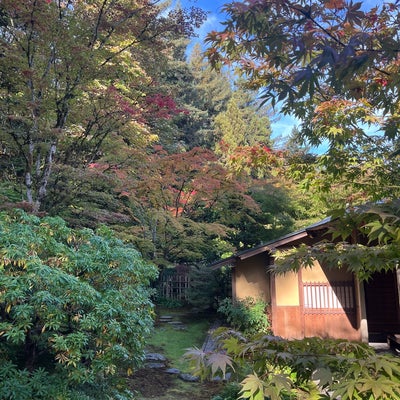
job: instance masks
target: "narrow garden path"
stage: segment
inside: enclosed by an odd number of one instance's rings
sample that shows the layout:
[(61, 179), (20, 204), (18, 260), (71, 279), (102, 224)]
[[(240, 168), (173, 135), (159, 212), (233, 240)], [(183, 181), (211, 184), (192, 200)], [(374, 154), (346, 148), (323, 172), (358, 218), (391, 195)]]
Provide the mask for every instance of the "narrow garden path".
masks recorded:
[[(178, 368), (176, 356), (167, 357), (171, 348), (182, 344), (181, 355), (185, 352), (188, 347), (196, 346), (208, 351), (212, 350), (214, 344), (210, 333), (216, 326), (213, 315), (208, 322), (206, 316), (188, 315), (185, 311), (175, 312), (171, 315), (163, 313), (158, 316), (155, 329), (156, 336), (162, 339), (160, 343), (154, 339), (149, 341), (158, 345), (151, 344), (144, 367), (129, 378), (130, 386), (138, 400), (210, 400), (220, 392), (223, 384), (219, 382), (200, 382), (197, 377), (193, 377), (187, 370)], [(204, 332), (195, 332), (191, 331), (199, 324), (200, 319), (204, 319), (204, 323), (200, 325), (199, 329), (203, 328)], [(202, 347), (198, 342), (200, 336), (203, 342)], [(189, 338), (193, 338), (194, 342), (188, 345)]]

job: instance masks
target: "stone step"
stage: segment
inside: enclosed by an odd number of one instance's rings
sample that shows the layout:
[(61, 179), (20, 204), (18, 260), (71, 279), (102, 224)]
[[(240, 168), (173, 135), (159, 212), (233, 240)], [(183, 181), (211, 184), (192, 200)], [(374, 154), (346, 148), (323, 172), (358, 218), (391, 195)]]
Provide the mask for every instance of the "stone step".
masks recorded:
[(159, 322), (168, 322), (173, 320), (173, 317), (168, 315), (164, 315), (166, 316), (161, 316), (158, 318)]

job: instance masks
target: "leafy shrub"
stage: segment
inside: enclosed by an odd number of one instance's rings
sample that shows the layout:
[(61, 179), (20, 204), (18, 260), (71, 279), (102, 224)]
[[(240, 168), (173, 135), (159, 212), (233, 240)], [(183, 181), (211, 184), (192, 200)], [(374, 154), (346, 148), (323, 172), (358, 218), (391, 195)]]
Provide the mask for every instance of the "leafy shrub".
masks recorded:
[(156, 277), (156, 268), (143, 261), (136, 250), (115, 238), (110, 230), (102, 226), (97, 233), (87, 229), (77, 230), (69, 229), (61, 218), (39, 218), (18, 210), (10, 214), (0, 212), (0, 356), (2, 360), (0, 371), (0, 399), (62, 399), (129, 398), (120, 375), (129, 373), (142, 364), (144, 341), (152, 326), (152, 306), (149, 287), (150, 281)]
[(378, 354), (366, 344), (346, 341), (316, 338), (308, 338), (300, 340), (284, 340), (278, 337), (259, 334), (249, 339), (231, 331), (224, 331), (220, 329), (218, 333), (220, 340), (219, 347), (214, 355), (202, 353), (193, 349), (187, 352), (194, 367), (194, 373), (205, 379), (221, 371), (225, 374), (229, 371), (252, 371), (242, 376), (240, 398), (252, 400), (262, 400), (266, 398), (273, 400), (313, 399), (318, 400), (329, 399), (356, 400), (400, 399), (400, 358), (389, 354)]
[(157, 306), (164, 308), (171, 309), (177, 308), (181, 308), (185, 305), (184, 301), (176, 299), (164, 297), (155, 296), (155, 302)]
[(202, 311), (213, 310), (215, 311), (217, 307), (219, 299), (228, 295), (231, 291), (231, 268), (223, 268), (216, 270), (210, 270), (210, 266), (200, 265), (192, 266), (190, 270), (190, 287), (188, 291), (188, 303), (194, 307)]
[(270, 329), (270, 322), (267, 313), (267, 303), (260, 299), (256, 300), (250, 297), (246, 298), (247, 299), (233, 301), (231, 298), (226, 298), (220, 302), (218, 312), (224, 315), (228, 323), (234, 328), (247, 334), (253, 334), (259, 332), (267, 333)]
[(213, 400), (237, 400), (240, 396), (241, 386), (239, 383), (235, 382), (228, 382), (224, 387), (222, 391), (216, 396), (211, 399)]

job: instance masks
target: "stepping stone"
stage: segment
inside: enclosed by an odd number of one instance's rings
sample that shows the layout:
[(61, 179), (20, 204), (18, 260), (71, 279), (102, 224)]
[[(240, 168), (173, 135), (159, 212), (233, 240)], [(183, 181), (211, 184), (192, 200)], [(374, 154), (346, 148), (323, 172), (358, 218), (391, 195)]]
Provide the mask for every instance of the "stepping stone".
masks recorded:
[(167, 323), (175, 329), (178, 330), (185, 330), (186, 328), (186, 327), (182, 322), (178, 321), (171, 321)]
[(199, 381), (199, 377), (188, 374), (183, 373), (179, 375), (179, 378), (184, 381), (189, 382), (197, 382)]
[(147, 353), (145, 356), (145, 360), (148, 361), (163, 361), (161, 362), (167, 361), (166, 357), (164, 355), (157, 353)]
[(154, 369), (161, 369), (166, 367), (166, 364), (164, 363), (145, 363), (145, 367), (147, 368)]
[(159, 318), (159, 322), (168, 322), (172, 320), (174, 318), (171, 316), (160, 316)]
[(165, 370), (166, 373), (171, 374), (178, 375), (180, 374), (180, 370), (175, 368), (169, 368)]
[(225, 374), (225, 378), (218, 376), (213, 377), (212, 380), (214, 382), (225, 382), (230, 380), (231, 378), (231, 372), (230, 374), (229, 372)]

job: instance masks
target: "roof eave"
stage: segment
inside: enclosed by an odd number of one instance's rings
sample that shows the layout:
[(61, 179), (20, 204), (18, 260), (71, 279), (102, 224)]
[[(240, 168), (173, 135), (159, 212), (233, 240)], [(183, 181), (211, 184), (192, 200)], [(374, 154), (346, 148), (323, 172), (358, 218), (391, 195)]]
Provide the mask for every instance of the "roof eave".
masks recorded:
[(312, 232), (318, 231), (328, 227), (332, 221), (330, 217), (329, 217), (315, 224), (309, 226), (299, 231), (289, 234), (274, 241), (261, 245), (257, 246), (256, 248), (244, 250), (233, 255), (232, 256), (216, 262), (210, 265), (211, 269), (215, 270), (224, 266), (229, 265), (235, 266), (237, 262), (250, 258), (262, 253), (267, 252), (271, 252), (276, 249), (280, 247), (284, 246), (302, 239), (309, 236), (312, 236)]
[(214, 270), (218, 269), (224, 266), (230, 265), (234, 266), (236, 261), (236, 257), (232, 256), (231, 257), (223, 259), (210, 265), (211, 269)]

